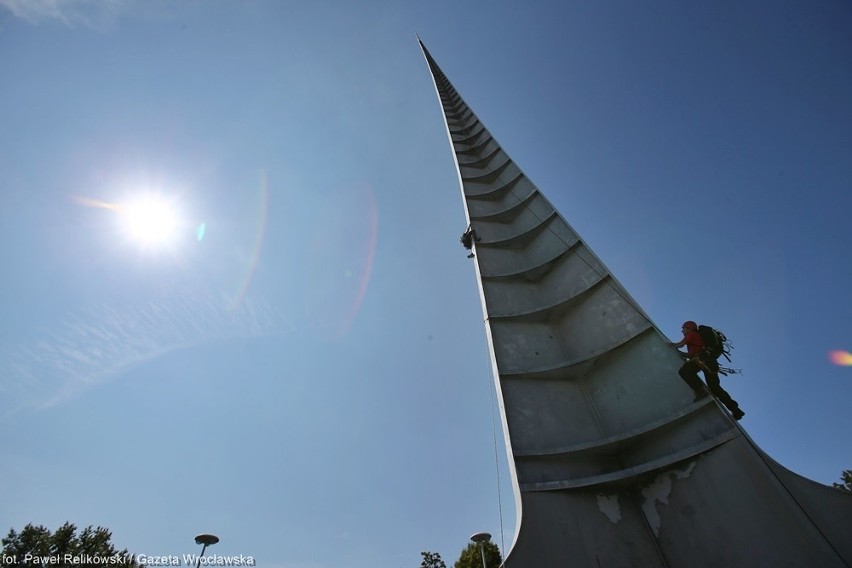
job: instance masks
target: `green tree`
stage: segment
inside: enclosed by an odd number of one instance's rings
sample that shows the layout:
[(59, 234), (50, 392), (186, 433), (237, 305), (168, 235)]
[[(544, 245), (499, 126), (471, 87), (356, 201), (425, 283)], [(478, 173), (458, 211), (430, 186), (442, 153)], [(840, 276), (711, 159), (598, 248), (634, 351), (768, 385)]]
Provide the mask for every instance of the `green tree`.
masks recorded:
[[(74, 524), (67, 522), (54, 532), (41, 525), (37, 526), (28, 523), (20, 533), (11, 528), (6, 537), (2, 539), (2, 566), (21, 568), (44, 564), (61, 568), (69, 567), (80, 568), (102, 568), (105, 564), (113, 566), (135, 568), (139, 566), (126, 549), (119, 551), (111, 542), (111, 533), (107, 528), (89, 526), (77, 534), (77, 529)], [(117, 558), (112, 565), (105, 559), (109, 557)]]
[(833, 487), (847, 493), (852, 493), (852, 470), (844, 470), (841, 475), (841, 483), (833, 483)]
[(422, 557), (420, 568), (446, 568), (446, 564), (442, 559), (440, 553), (436, 553), (425, 551), (421, 553)]
[[(469, 543), (466, 548), (462, 551), (459, 558), (454, 564), (454, 568), (482, 568), (482, 554), (480, 550), (480, 544), (474, 543)], [(484, 546), (486, 568), (499, 568), (502, 563), (502, 557), (499, 549), (496, 544), (490, 541), (486, 541), (481, 544)]]

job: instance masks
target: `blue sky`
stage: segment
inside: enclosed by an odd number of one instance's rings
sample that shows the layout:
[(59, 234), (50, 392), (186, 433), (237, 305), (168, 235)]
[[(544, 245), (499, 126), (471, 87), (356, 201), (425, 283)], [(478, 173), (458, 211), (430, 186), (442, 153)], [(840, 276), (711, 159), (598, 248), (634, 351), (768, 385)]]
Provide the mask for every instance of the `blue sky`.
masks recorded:
[[(456, 173), (431, 78), (414, 36), (417, 32), (457, 89), (508, 152), (598, 254), (664, 332), (676, 340), (684, 318), (716, 325), (733, 340), (736, 375), (723, 382), (747, 413), (742, 424), (758, 445), (786, 467), (826, 484), (852, 466), (852, 368), (831, 363), (830, 350), (852, 351), (852, 264), (850, 260), (852, 193), (852, 9), (846, 2), (718, 2), (714, 4), (582, 2), (170, 2), (0, 1), (0, 235), (5, 243), (0, 259), (0, 531), (34, 522), (55, 528), (65, 521), (110, 527), (117, 545), (145, 555), (195, 553), (194, 534), (213, 531), (223, 539), (210, 552), (253, 555), (263, 565), (284, 568), (419, 566), (421, 550), (439, 551), (451, 564), (474, 532), (489, 531), (508, 546), (515, 518), (501, 439), (495, 456), (490, 366), (474, 272), (457, 240), (465, 224)], [(181, 211), (178, 234), (162, 247), (145, 247), (125, 235), (126, 219), (115, 207), (148, 192), (162, 195)]]

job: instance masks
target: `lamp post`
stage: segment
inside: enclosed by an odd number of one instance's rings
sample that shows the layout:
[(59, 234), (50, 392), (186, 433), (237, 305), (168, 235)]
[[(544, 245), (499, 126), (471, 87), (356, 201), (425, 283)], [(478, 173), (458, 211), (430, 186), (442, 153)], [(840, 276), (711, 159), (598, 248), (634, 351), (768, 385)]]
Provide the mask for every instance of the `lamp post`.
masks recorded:
[(201, 558), (209, 545), (213, 545), (219, 542), (219, 538), (217, 536), (210, 534), (199, 534), (195, 539), (196, 544), (201, 544), (203, 545), (201, 553), (198, 558), (196, 568), (199, 568), (200, 564)]
[(484, 532), (479, 532), (481, 533), (476, 533), (470, 537), (470, 540), (478, 544), (481, 552), (482, 564), (482, 568), (487, 568), (484, 550), (484, 542), (489, 541), (491, 537), (490, 533)]

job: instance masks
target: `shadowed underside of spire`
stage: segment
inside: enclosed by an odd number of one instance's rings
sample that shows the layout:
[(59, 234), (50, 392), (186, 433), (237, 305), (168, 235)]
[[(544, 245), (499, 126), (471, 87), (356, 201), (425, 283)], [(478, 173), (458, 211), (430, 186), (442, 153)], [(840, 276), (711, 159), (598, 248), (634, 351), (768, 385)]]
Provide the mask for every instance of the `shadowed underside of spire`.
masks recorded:
[(518, 525), (513, 546), (504, 563), (510, 568), (629, 566), (633, 567), (848, 566), (852, 563), (852, 497), (789, 472), (766, 456), (711, 397), (692, 403), (693, 393), (677, 375), (681, 360), (643, 311), (559, 213), (509, 157), (453, 87), (421, 42), (439, 97), (458, 170), (467, 219), (480, 238), (474, 246), (476, 268), (516, 496)]

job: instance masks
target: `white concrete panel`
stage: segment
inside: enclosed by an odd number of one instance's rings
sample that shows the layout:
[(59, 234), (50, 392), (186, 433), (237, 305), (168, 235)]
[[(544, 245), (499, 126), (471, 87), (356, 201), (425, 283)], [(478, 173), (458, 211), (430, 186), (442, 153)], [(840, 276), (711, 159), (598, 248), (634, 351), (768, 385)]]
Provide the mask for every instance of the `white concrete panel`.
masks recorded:
[(586, 262), (582, 257), (574, 252), (576, 247), (556, 258), (546, 272), (536, 280), (529, 281), (530, 276), (523, 274), (503, 279), (484, 279), (483, 286), (491, 317), (528, 314), (549, 308), (571, 299), (595, 285), (602, 280), (603, 267)]
[(539, 190), (525, 177), (520, 174), (500, 189), (479, 197), (471, 197), (467, 199), (469, 211), (472, 219), (482, 218), (503, 213), (518, 206), (521, 202), (526, 201), (530, 196)]
[(508, 161), (504, 163), (496, 165), (492, 172), (464, 179), (465, 183), (464, 187), (466, 197), (484, 196), (498, 190), (516, 178), (521, 172), (513, 162)]
[(502, 246), (490, 246), (486, 244), (480, 244), (476, 248), (483, 277), (506, 276), (534, 269), (553, 260), (576, 243), (577, 238), (574, 232), (559, 217), (551, 218), (545, 223), (540, 225), (532, 231), (523, 235)]
[(553, 379), (549, 380), (521, 378), (522, 379), (504, 379), (502, 383), (503, 393), (507, 408), (506, 415), (515, 451), (523, 454), (598, 440), (605, 435), (583, 391), (584, 385), (579, 381)]
[(499, 216), (494, 216), (484, 220), (477, 220), (473, 225), (476, 229), (482, 243), (486, 245), (508, 240), (524, 234), (528, 233), (538, 226), (548, 221), (555, 213), (551, 205), (537, 193), (526, 201), (519, 201), (516, 206)]

